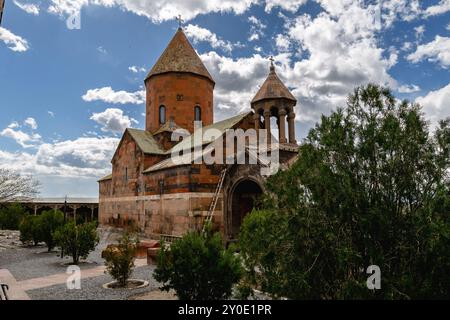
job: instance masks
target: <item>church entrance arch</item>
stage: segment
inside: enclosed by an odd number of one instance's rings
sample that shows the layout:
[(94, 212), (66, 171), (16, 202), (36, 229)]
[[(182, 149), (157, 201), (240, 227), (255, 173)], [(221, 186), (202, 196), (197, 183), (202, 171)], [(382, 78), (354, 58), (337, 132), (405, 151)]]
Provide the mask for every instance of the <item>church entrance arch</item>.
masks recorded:
[(229, 211), (230, 215), (229, 224), (229, 237), (233, 240), (237, 239), (240, 231), (240, 228), (245, 217), (248, 214), (252, 211), (255, 206), (257, 201), (262, 193), (262, 188), (258, 182), (249, 178), (245, 178), (236, 182), (231, 189), (229, 200), (230, 200), (229, 206), (230, 210)]

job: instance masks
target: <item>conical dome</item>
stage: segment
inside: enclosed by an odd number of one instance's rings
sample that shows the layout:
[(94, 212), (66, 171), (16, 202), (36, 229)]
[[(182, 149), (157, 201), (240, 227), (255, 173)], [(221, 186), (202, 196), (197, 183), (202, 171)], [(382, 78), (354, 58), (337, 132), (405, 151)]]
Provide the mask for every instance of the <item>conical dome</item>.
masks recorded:
[(275, 67), (271, 63), (270, 72), (267, 78), (251, 102), (253, 104), (259, 101), (269, 99), (273, 99), (282, 98), (294, 101), (296, 102), (296, 99), (289, 90), (283, 83), (275, 72)]
[(155, 75), (171, 72), (183, 72), (196, 74), (207, 78), (214, 83), (213, 79), (189, 41), (181, 28), (179, 28), (167, 47), (147, 76), (145, 80)]

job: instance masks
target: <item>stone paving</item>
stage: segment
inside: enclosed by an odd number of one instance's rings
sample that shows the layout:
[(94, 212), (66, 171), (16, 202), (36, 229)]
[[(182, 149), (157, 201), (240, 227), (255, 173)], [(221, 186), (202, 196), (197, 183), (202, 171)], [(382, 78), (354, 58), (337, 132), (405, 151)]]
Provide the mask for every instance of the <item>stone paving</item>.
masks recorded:
[(144, 295), (151, 292), (159, 292), (157, 283), (152, 277), (154, 267), (146, 265), (146, 259), (137, 259), (135, 263), (136, 267), (132, 277), (149, 281), (149, 287), (134, 290), (122, 289), (103, 289), (102, 285), (113, 280), (110, 276), (105, 273), (104, 261), (101, 257), (101, 252), (108, 244), (116, 242), (120, 234), (110, 229), (100, 229), (100, 236), (101, 240), (95, 251), (90, 254), (85, 262), (80, 264), (81, 274), (81, 289), (68, 290), (66, 283), (70, 275), (66, 271), (71, 259), (67, 258), (61, 259), (58, 251), (47, 252), (45, 246), (29, 247), (20, 245), (18, 232), (0, 230), (0, 282), (10, 285), (8, 293), (9, 299), (29, 300), (27, 299), (59, 300), (74, 299), (79, 300), (90, 299), (129, 299), (136, 295)]

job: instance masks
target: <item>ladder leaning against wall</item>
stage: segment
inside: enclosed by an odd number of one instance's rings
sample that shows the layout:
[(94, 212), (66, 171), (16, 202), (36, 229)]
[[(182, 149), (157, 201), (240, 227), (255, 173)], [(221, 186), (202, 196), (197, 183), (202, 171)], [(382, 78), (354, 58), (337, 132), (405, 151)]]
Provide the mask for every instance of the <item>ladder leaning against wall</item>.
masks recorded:
[(202, 232), (204, 233), (206, 230), (207, 225), (211, 223), (213, 219), (214, 214), (218, 199), (222, 190), (223, 185), (227, 171), (227, 168), (226, 168), (222, 170), (219, 182), (216, 187), (216, 189), (205, 219), (203, 226)]

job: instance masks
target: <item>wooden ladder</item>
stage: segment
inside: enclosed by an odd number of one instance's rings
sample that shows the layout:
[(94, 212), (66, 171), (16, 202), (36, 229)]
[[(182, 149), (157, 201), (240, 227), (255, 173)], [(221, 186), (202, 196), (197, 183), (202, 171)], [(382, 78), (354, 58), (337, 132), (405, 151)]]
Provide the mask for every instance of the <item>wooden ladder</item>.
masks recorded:
[(227, 171), (227, 168), (226, 168), (222, 170), (219, 182), (217, 186), (216, 187), (215, 193), (208, 210), (207, 215), (204, 222), (202, 232), (204, 233), (206, 230), (206, 226), (210, 223), (211, 223), (213, 219), (214, 213), (223, 185)]

